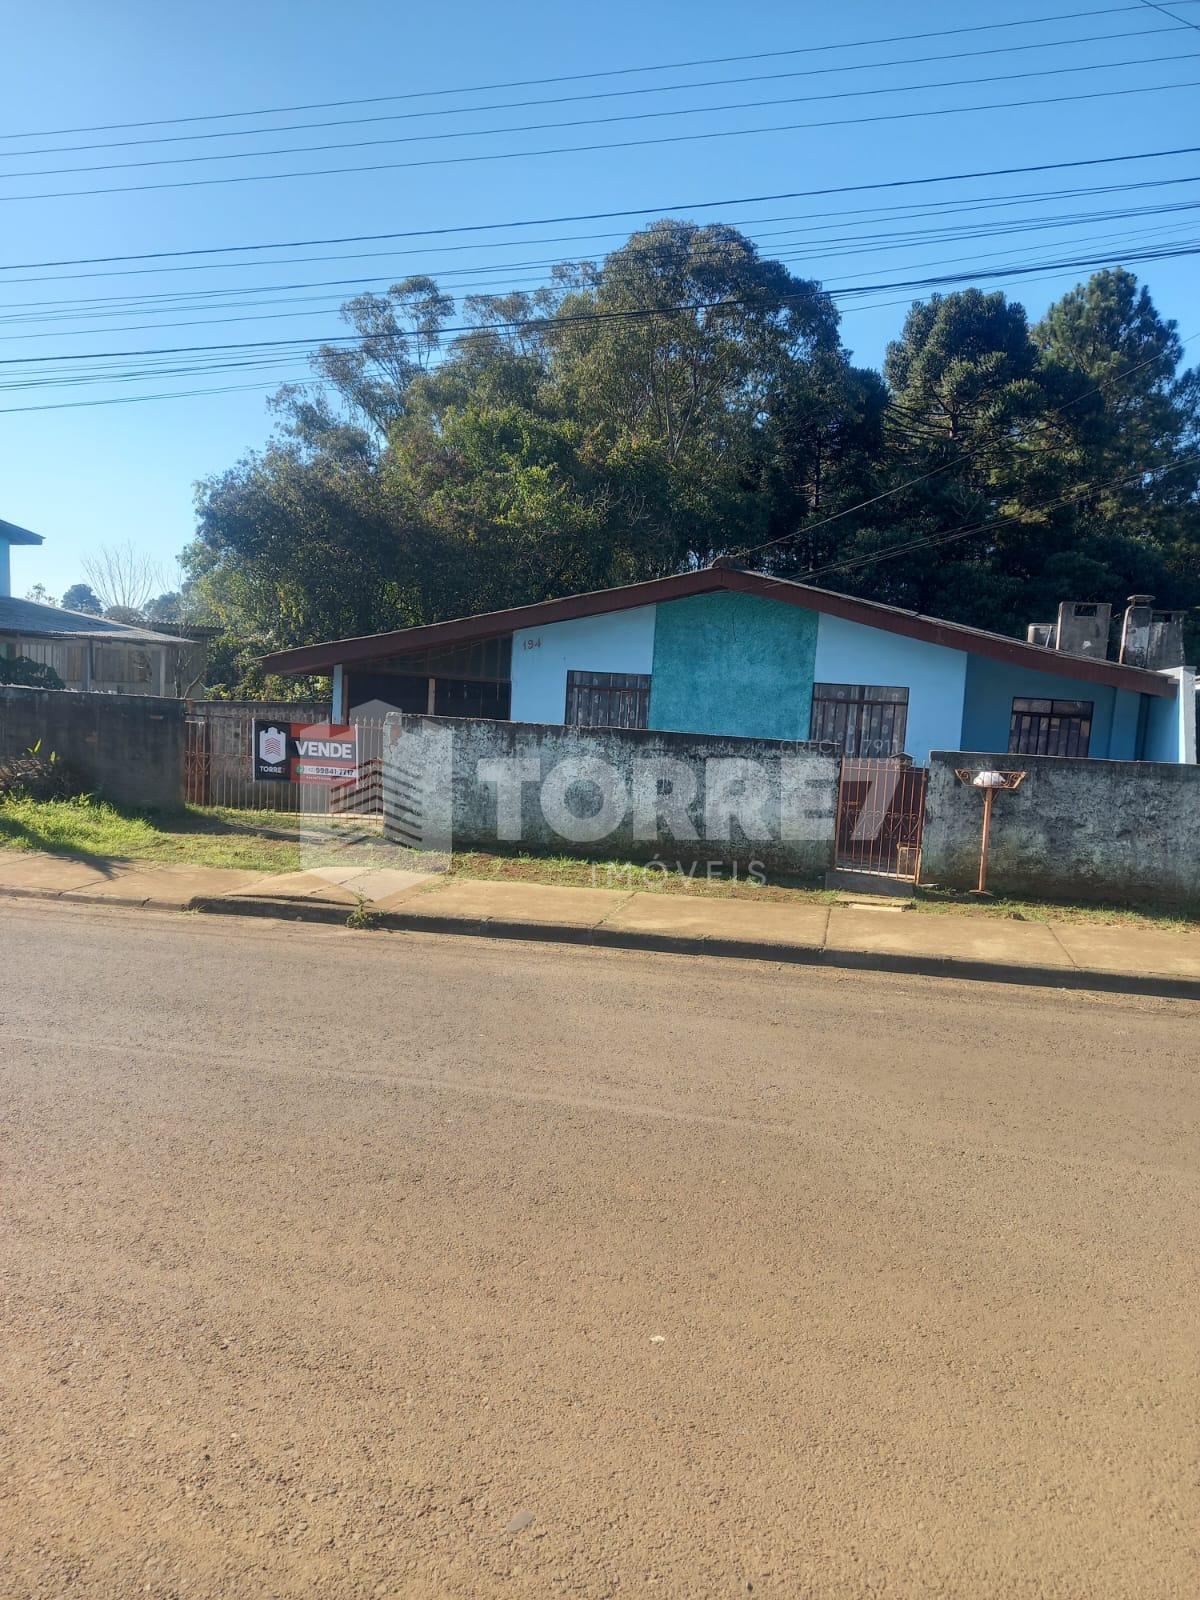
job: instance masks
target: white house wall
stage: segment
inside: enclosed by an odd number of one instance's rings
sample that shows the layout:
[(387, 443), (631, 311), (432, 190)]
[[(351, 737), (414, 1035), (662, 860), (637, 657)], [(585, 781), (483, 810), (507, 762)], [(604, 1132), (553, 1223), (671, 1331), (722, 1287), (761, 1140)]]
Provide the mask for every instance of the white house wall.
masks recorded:
[(931, 749), (957, 750), (961, 743), (967, 659), (966, 653), (822, 614), (819, 621), (814, 679), (822, 683), (908, 687), (909, 699), (905, 750), (919, 766), (927, 763)]
[(513, 632), (510, 717), (515, 722), (562, 724), (566, 713), (566, 683), (568, 670), (650, 675), (653, 667), (656, 607), (652, 605), (565, 621)]

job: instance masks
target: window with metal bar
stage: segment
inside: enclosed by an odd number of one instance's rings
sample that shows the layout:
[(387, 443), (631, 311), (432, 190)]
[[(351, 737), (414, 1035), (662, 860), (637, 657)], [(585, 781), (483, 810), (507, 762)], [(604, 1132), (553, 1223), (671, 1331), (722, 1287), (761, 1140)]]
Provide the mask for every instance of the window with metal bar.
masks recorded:
[(1010, 724), (1009, 753), (1078, 757), (1088, 756), (1095, 702), (1014, 697)]
[(837, 746), (847, 756), (865, 758), (887, 757), (904, 753), (909, 692), (907, 687), (815, 683), (813, 693), (810, 739)]
[(567, 677), (566, 709), (565, 722), (569, 725), (611, 726), (629, 728), (647, 728), (651, 679), (650, 675), (568, 670)]

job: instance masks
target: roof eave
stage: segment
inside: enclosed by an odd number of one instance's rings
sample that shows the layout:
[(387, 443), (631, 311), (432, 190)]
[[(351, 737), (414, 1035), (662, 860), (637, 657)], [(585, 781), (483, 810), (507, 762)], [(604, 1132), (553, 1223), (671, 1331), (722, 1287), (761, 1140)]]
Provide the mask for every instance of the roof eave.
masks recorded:
[(435, 644), (447, 645), (496, 637), (552, 622), (640, 607), (689, 594), (711, 592), (726, 586), (720, 580), (728, 574), (708, 568), (688, 573), (468, 617), (275, 652), (260, 658), (265, 670), (284, 675), (326, 671), (335, 666), (418, 652)]
[(44, 537), (19, 526), (0, 519), (0, 540), (12, 545), (40, 545), (44, 543)]
[(328, 672), (333, 668), (417, 652), (435, 645), (449, 646), (494, 637), (531, 627), (652, 604), (723, 589), (749, 593), (955, 650), (1055, 675), (1164, 698), (1176, 696), (1175, 681), (1155, 672), (1095, 658), (1068, 656), (1060, 651), (827, 590), (732, 567), (711, 568), (491, 613), (272, 653), (261, 659), (265, 670), (285, 675)]

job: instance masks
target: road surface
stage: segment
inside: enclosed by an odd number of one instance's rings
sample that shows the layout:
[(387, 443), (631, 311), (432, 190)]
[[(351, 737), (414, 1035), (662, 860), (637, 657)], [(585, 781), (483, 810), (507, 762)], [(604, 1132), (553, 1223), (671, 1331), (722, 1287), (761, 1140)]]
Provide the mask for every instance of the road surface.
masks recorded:
[(3, 1395), (0, 1399), (0, 1593), (3, 1597), (342, 1600), (352, 1597), (851, 1596), (1195, 1596), (1199, 1571), (1197, 1202), (1200, 1006), (702, 959), (7, 902), (3, 916)]

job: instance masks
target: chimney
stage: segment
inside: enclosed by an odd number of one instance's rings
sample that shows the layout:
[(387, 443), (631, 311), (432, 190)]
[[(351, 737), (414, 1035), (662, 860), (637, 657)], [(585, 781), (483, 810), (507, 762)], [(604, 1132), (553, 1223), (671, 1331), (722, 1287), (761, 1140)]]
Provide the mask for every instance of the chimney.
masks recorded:
[(1065, 601), (1059, 605), (1058, 619), (1053, 642), (1056, 649), (1067, 654), (1103, 659), (1107, 658), (1112, 609), (1110, 604), (1092, 602), (1086, 603)]
[(1184, 611), (1157, 611), (1152, 614), (1148, 665), (1155, 670), (1165, 670), (1185, 665), (1185, 650), (1183, 632), (1185, 616)]
[(1184, 611), (1154, 611), (1152, 595), (1130, 596), (1122, 627), (1120, 661), (1152, 670), (1164, 670), (1185, 665), (1183, 630), (1185, 615)]
[(1119, 659), (1124, 664), (1142, 667), (1148, 666), (1153, 600), (1153, 595), (1134, 595), (1129, 597), (1122, 624)]

